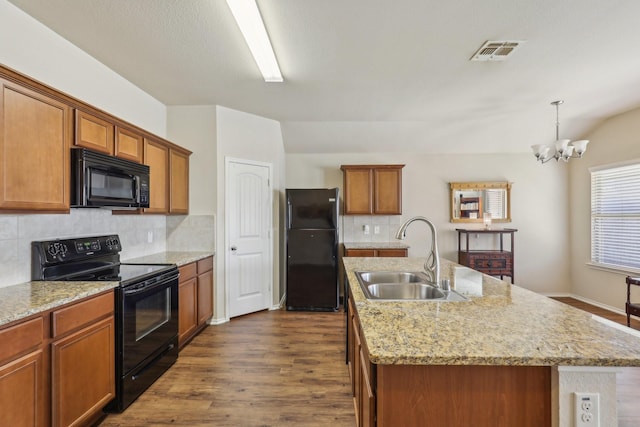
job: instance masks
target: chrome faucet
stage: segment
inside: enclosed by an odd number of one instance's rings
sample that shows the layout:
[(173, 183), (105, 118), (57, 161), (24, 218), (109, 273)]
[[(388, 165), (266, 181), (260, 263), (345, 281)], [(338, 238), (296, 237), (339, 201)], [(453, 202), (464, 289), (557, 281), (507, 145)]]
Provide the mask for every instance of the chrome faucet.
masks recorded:
[(400, 227), (396, 234), (396, 239), (402, 240), (406, 238), (406, 229), (413, 221), (421, 221), (426, 223), (429, 227), (432, 233), (432, 244), (430, 253), (425, 261), (424, 268), (427, 273), (431, 275), (436, 286), (440, 287), (440, 263), (437, 242), (437, 233), (434, 224), (423, 216), (416, 216), (405, 221)]

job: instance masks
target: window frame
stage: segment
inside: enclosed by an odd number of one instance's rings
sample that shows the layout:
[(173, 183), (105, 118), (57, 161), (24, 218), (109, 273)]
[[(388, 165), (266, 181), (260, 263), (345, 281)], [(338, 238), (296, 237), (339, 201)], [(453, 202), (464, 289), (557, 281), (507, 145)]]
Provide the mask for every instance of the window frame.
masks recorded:
[[(596, 222), (598, 219), (609, 218), (621, 220), (623, 219), (636, 218), (638, 223), (634, 225), (634, 230), (639, 233), (638, 242), (638, 248), (640, 249), (640, 205), (630, 214), (622, 209), (617, 212), (605, 214), (596, 212), (595, 206), (597, 194), (595, 194), (594, 181), (594, 175), (598, 174), (626, 168), (633, 167), (633, 174), (637, 175), (638, 191), (638, 199), (640, 199), (640, 159), (635, 159), (631, 160), (589, 168), (590, 178), (590, 249), (588, 265), (598, 269), (627, 274), (640, 274), (640, 250), (638, 252), (638, 257), (636, 261), (637, 266), (604, 262), (602, 261), (603, 257), (593, 257), (596, 250), (596, 239), (601, 238), (595, 234), (599, 232)], [(619, 256), (619, 260), (625, 258)], [(603, 244), (599, 243), (600, 247)]]

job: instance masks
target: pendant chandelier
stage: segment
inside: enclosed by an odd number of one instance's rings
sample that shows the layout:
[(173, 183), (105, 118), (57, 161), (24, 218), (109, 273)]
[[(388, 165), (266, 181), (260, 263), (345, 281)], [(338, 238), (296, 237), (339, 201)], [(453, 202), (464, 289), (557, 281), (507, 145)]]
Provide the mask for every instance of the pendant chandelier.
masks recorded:
[(536, 158), (539, 161), (543, 164), (552, 159), (558, 160), (561, 159), (566, 162), (568, 162), (570, 158), (581, 158), (587, 148), (588, 140), (580, 140), (572, 142), (568, 139), (559, 139), (559, 105), (565, 101), (559, 100), (550, 103), (556, 106), (556, 140), (555, 144), (542, 144), (532, 145), (531, 147)]

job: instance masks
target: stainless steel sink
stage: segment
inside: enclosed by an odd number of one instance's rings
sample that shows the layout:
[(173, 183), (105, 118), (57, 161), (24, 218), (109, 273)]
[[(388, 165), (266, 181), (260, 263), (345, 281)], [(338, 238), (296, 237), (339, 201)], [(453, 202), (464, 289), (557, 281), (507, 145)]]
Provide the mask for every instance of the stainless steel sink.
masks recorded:
[(367, 299), (383, 301), (468, 301), (468, 299), (454, 291), (447, 291), (440, 289), (431, 282), (427, 274), (423, 272), (391, 271), (361, 271), (355, 274)]
[(422, 283), (377, 283), (375, 284), (367, 285), (367, 289), (372, 296), (377, 299), (403, 300), (420, 299), (444, 299), (445, 295), (443, 292), (431, 285)]

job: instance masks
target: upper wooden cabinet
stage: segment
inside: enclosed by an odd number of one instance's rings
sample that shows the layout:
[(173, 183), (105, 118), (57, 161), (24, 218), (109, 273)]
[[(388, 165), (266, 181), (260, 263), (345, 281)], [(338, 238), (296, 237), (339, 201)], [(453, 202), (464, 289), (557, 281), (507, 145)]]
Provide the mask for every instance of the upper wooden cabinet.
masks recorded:
[(402, 169), (405, 165), (342, 165), (341, 169), (344, 174), (344, 215), (398, 215), (402, 213)]
[(76, 110), (75, 115), (75, 139), (74, 144), (78, 146), (83, 147), (111, 155), (114, 155), (114, 126), (112, 123), (80, 110)]
[[(73, 145), (144, 164), (151, 166), (150, 207), (143, 212), (166, 214), (187, 214), (189, 205), (189, 157), (191, 152), (81, 101), (0, 65), (0, 213), (40, 212), (68, 213), (70, 209), (71, 175), (70, 150)], [(142, 213), (142, 210), (113, 212)]]
[(150, 207), (143, 210), (145, 213), (178, 214), (188, 214), (189, 200), (188, 196), (189, 188), (189, 156), (191, 152), (159, 140), (144, 138), (144, 163), (150, 167)]
[(150, 167), (150, 200), (149, 207), (144, 210), (145, 213), (167, 213), (169, 210), (169, 150), (168, 146), (161, 142), (145, 138), (144, 141), (144, 163)]
[(143, 138), (139, 133), (117, 126), (115, 128), (115, 139), (114, 154), (118, 157), (133, 161), (139, 163), (143, 163)]
[(5, 80), (0, 79), (2, 94), (0, 102), (0, 210), (65, 212), (69, 212), (70, 174), (70, 148), (73, 132), (73, 112), (71, 107), (50, 97)]
[(170, 179), (169, 202), (169, 213), (174, 214), (187, 214), (189, 207), (189, 153), (171, 147), (169, 154), (169, 171)]

